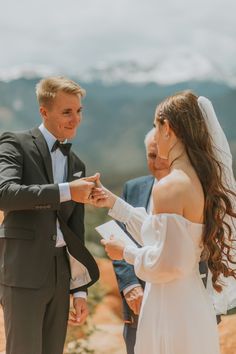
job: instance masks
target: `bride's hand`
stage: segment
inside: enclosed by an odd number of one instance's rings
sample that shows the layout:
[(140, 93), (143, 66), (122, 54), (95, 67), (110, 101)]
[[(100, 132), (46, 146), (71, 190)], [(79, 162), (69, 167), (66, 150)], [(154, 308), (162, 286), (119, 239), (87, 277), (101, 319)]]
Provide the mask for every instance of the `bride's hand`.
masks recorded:
[[(88, 203), (96, 207), (106, 207), (110, 209), (112, 208), (115, 203), (117, 196), (110, 191), (101, 184), (100, 179), (100, 175), (99, 175), (96, 181), (96, 188), (93, 189), (89, 197)], [(102, 195), (101, 193), (102, 190)]]
[(114, 236), (111, 236), (110, 240), (106, 240), (102, 239), (101, 242), (105, 247), (105, 250), (108, 256), (113, 260), (122, 260), (123, 258), (123, 254), (125, 246), (125, 243), (120, 240), (115, 239)]

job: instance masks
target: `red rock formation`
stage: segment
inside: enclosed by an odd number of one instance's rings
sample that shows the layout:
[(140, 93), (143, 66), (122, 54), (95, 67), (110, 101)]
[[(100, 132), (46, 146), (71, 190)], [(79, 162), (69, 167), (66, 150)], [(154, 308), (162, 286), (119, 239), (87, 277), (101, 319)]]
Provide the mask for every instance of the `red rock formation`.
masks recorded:
[(100, 311), (99, 309), (105, 307), (114, 313), (117, 317), (121, 319), (122, 317), (122, 307), (120, 295), (118, 288), (116, 279), (112, 264), (110, 260), (106, 259), (97, 259), (97, 261), (100, 271), (100, 280), (101, 287), (105, 289), (106, 293), (105, 297), (101, 304), (99, 304), (96, 314), (99, 316), (100, 313), (105, 315), (105, 311)]

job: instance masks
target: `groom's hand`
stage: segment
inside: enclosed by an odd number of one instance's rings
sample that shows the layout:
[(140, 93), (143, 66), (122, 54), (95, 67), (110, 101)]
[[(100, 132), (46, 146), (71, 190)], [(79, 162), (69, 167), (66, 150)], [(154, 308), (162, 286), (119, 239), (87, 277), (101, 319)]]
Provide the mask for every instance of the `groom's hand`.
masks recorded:
[(93, 191), (97, 193), (100, 197), (104, 196), (104, 190), (103, 192), (101, 188), (96, 188), (97, 180), (98, 180), (100, 176), (98, 173), (93, 176), (78, 179), (71, 182), (69, 184), (70, 191), (71, 195), (71, 199), (76, 202), (83, 203), (87, 203)]
[(125, 295), (125, 299), (128, 305), (135, 315), (139, 315), (142, 302), (143, 298), (143, 289), (141, 286), (137, 286), (131, 290)]
[(78, 179), (69, 183), (69, 186), (71, 195), (71, 199), (76, 202), (83, 203), (84, 203), (87, 201), (90, 194), (95, 185), (95, 183), (86, 181), (83, 179)]
[(81, 297), (77, 297), (79, 298), (74, 298), (73, 301), (74, 311), (70, 311), (70, 317), (68, 323), (71, 325), (81, 325), (85, 322), (88, 315), (88, 309), (87, 300)]

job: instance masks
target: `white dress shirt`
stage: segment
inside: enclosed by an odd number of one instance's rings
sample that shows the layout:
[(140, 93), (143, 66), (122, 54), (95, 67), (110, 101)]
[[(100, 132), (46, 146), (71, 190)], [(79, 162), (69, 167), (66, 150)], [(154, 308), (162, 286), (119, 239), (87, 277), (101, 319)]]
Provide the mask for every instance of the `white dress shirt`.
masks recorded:
[[(56, 149), (55, 151), (51, 151), (54, 144), (57, 139), (49, 132), (42, 123), (39, 128), (45, 139), (49, 149), (52, 161), (52, 167), (54, 183), (58, 184), (60, 196), (60, 202), (71, 201), (71, 195), (69, 186), (69, 182), (64, 182), (67, 180), (68, 168), (68, 157), (63, 154), (60, 149)], [(59, 223), (58, 218), (56, 222), (57, 224), (57, 234), (56, 247), (62, 247), (66, 245)], [(86, 292), (78, 292), (74, 293), (74, 297), (81, 297), (86, 298), (87, 296)], [(67, 141), (65, 139), (65, 144)]]

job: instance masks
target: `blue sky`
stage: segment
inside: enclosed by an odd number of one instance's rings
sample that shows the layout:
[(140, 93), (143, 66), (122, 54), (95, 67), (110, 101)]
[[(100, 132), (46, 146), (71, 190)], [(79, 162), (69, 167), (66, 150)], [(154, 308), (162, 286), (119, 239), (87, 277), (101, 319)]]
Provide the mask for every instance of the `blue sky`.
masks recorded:
[(0, 73), (22, 67), (41, 65), (45, 68), (52, 68), (58, 71), (72, 73), (84, 72), (90, 68), (102, 66), (122, 61), (133, 60), (144, 65), (151, 64), (158, 61), (170, 71), (170, 75), (175, 75), (181, 65), (185, 68), (185, 61), (192, 62), (188, 70), (193, 70), (197, 66), (201, 67), (203, 73), (211, 70), (214, 65), (214, 72), (219, 72), (226, 76), (236, 75), (236, 23), (235, 19), (236, 7), (236, 0), (123, 0), (41, 0), (37, 2), (33, 0), (7, 1), (0, 0), (1, 7), (0, 18)]

